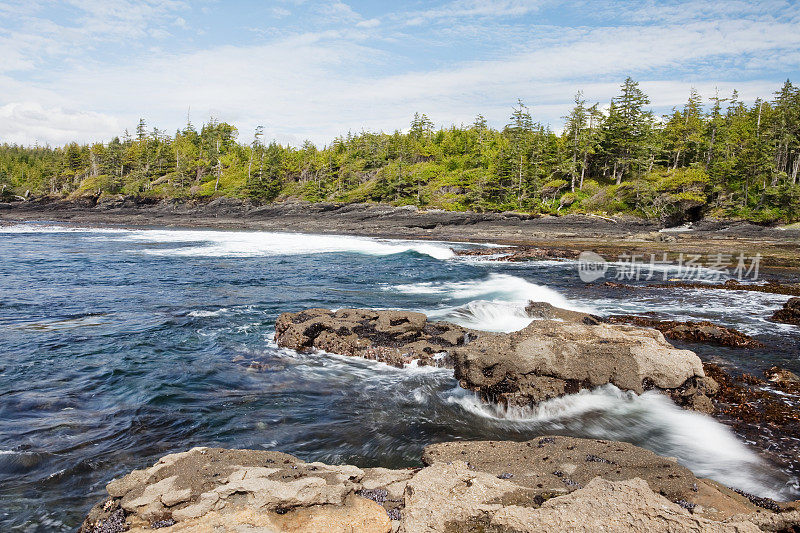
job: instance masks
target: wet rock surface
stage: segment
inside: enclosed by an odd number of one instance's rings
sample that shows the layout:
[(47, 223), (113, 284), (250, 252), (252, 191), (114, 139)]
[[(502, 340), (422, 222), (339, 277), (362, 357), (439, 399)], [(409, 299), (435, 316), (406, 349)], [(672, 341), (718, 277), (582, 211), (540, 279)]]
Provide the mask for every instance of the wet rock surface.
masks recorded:
[(771, 320), (800, 326), (800, 298), (794, 297), (788, 300), (781, 309), (778, 310), (772, 315)]
[(388, 532), (543, 531), (789, 531), (800, 524), (800, 513), (794, 506), (769, 501), (772, 512), (719, 484), (696, 477), (672, 460), (626, 443), (545, 435), (527, 442), (454, 442), (431, 445), (423, 451), (424, 468), (395, 470), (304, 462), (279, 452), (201, 448), (166, 456), (150, 468), (135, 471), (108, 484), (108, 498), (92, 509), (81, 527), (81, 533), (162, 531), (169, 532)]
[(776, 463), (795, 473), (800, 472), (800, 378), (791, 372), (775, 366), (765, 371), (765, 379), (748, 374), (733, 376), (718, 365), (704, 362), (704, 370), (718, 385), (718, 390), (714, 397), (714, 402), (716, 409), (715, 416), (730, 426), (747, 441), (754, 444)]
[[(731, 279), (719, 284), (695, 282), (680, 282), (674, 283), (652, 284), (646, 286), (652, 288), (673, 288), (696, 289), (707, 289), (730, 290), (756, 292), (800, 296), (800, 286), (797, 284), (787, 284), (775, 282), (769, 282), (761, 284), (749, 283), (743, 283), (739, 281)], [(622, 287), (635, 287), (635, 286), (615, 284)], [(607, 286), (614, 286), (610, 284)]]
[(377, 311), (362, 309), (343, 309), (336, 311), (324, 309), (311, 309), (295, 313), (284, 313), (277, 319), (275, 338), (279, 345), (300, 351), (314, 349), (342, 355), (362, 357), (400, 367), (415, 360), (419, 365), (452, 366), (447, 354), (454, 347), (465, 344), (481, 333), (446, 322), (429, 322), (424, 314), (404, 311)]
[(627, 443), (603, 440), (581, 439), (559, 436), (549, 436), (525, 442), (501, 441), (467, 442), (450, 442), (431, 445), (425, 448), (421, 459), (427, 465), (460, 461), (466, 462), (470, 468), (510, 480), (520, 486), (534, 489), (540, 494), (562, 495), (584, 487), (597, 475), (612, 481), (640, 478), (647, 481), (652, 490), (673, 500), (696, 501), (698, 496), (695, 476), (686, 468), (646, 450)]
[(629, 324), (657, 329), (667, 338), (687, 342), (705, 343), (738, 348), (757, 348), (765, 346), (761, 342), (735, 329), (726, 327), (706, 321), (687, 321), (661, 320), (653, 317), (630, 315), (617, 315), (608, 317), (608, 322)]
[(561, 309), (542, 303), (532, 303), (526, 310), (535, 320), (523, 330), (511, 333), (491, 333), (472, 330), (444, 322), (429, 322), (424, 314), (401, 311), (378, 311), (358, 309), (327, 310), (317, 309), (282, 314), (277, 320), (275, 339), (280, 346), (300, 350), (318, 349), (337, 354), (363, 357), (399, 366), (415, 361), (420, 365), (453, 366), (456, 377), (464, 388), (478, 392), (483, 399), (507, 405), (523, 406), (609, 383), (623, 389), (640, 393), (650, 389), (670, 390), (682, 405), (705, 411), (712, 410), (707, 394), (713, 390), (713, 383), (705, 378), (700, 360), (692, 351), (675, 349), (659, 331), (632, 326), (605, 324), (599, 317)]
[(457, 256), (475, 257), (484, 257), (489, 260), (496, 261), (502, 261), (517, 262), (547, 259), (577, 259), (581, 252), (580, 250), (559, 248), (545, 248), (525, 246), (517, 246), (515, 247), (493, 247), (462, 250), (456, 250), (454, 251)]

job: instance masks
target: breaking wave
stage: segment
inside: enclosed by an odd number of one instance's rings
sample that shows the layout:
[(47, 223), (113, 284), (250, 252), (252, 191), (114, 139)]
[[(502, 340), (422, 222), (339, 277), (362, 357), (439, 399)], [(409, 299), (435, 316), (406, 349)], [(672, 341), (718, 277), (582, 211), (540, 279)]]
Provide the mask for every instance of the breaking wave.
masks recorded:
[(17, 223), (4, 225), (0, 223), (0, 234), (37, 234), (60, 233), (83, 233), (112, 234), (127, 233), (127, 230), (116, 228), (106, 228), (56, 225), (37, 223)]
[(380, 256), (397, 254), (407, 252), (414, 252), (442, 260), (454, 258), (454, 251), (446, 244), (335, 235), (294, 234), (290, 233), (196, 230), (141, 230), (132, 232), (125, 237), (130, 240), (149, 243), (170, 243), (187, 245), (170, 248), (154, 248), (141, 250), (145, 253), (153, 255), (217, 257), (252, 257), (278, 255), (299, 255), (329, 253), (345, 253), (349, 252)]
[[(0, 233), (82, 233), (99, 239), (134, 243), (146, 245), (133, 251), (158, 256), (235, 257), (251, 257), (332, 253), (356, 253), (381, 256), (410, 252), (414, 252), (440, 260), (451, 259), (456, 255), (449, 245), (439, 242), (429, 242), (349, 236), (272, 232), (175, 229), (133, 229), (103, 228), (33, 224), (0, 225)], [(157, 246), (146, 247), (147, 243)]]
[(457, 305), (426, 311), (431, 318), (447, 320), (463, 326), (485, 331), (500, 331), (505, 332), (516, 331), (528, 325), (533, 319), (526, 314), (525, 307), (531, 301), (549, 303), (556, 307), (573, 310), (588, 311), (588, 309), (572, 302), (556, 291), (546, 286), (533, 283), (514, 275), (493, 273), (484, 279), (464, 281), (439, 283), (427, 282), (392, 286), (390, 289), (406, 294), (441, 295), (443, 301), (457, 303)]
[(470, 413), (497, 424), (521, 429), (572, 435), (579, 437), (626, 441), (649, 449), (662, 456), (674, 457), (697, 476), (711, 478), (723, 483), (755, 494), (781, 500), (796, 497), (799, 481), (786, 475), (782, 480), (783, 488), (775, 488), (776, 471), (742, 443), (728, 427), (703, 414), (680, 409), (665, 396), (656, 392), (647, 392), (641, 395), (622, 391), (611, 384), (544, 402), (533, 408), (506, 408), (483, 402), (475, 394), (456, 387), (447, 394), (446, 401), (459, 406)]

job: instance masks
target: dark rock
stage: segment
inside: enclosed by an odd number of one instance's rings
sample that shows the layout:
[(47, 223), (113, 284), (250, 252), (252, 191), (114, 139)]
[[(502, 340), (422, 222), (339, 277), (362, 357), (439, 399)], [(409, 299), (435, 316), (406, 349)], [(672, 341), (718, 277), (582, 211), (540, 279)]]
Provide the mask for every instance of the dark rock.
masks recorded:
[(705, 373), (719, 385), (713, 400), (716, 410), (716, 417), (728, 424), (740, 435), (748, 441), (755, 444), (777, 463), (796, 473), (800, 473), (800, 404), (800, 382), (794, 374), (778, 367), (772, 367), (764, 373), (769, 381), (747, 374), (735, 377), (730, 374), (717, 365), (704, 362)]
[(335, 312), (324, 309), (312, 309), (296, 313), (284, 313), (277, 319), (275, 338), (279, 345), (300, 351), (315, 349), (343, 355), (356, 356), (379, 361), (399, 367), (416, 360), (419, 365), (449, 366), (449, 360), (446, 355), (447, 351), (468, 341), (476, 332), (446, 322), (428, 322), (425, 314), (400, 311), (376, 311), (357, 309), (343, 309)]
[(121, 533), (129, 530), (126, 520), (126, 515), (124, 510), (118, 508), (104, 516), (92, 518), (92, 512), (83, 523), (81, 530), (82, 533)]
[(517, 247), (499, 247), (477, 248), (462, 250), (455, 250), (455, 255), (460, 256), (487, 257), (491, 260), (500, 261), (521, 262), (525, 261), (549, 259), (577, 259), (581, 252), (581, 250), (557, 248), (544, 248), (525, 246), (519, 246)]
[(788, 300), (781, 309), (778, 310), (772, 315), (771, 320), (800, 326), (800, 298), (794, 297)]
[(646, 286), (652, 288), (670, 288), (701, 289), (736, 290), (777, 294), (800, 296), (800, 286), (791, 284), (786, 284), (771, 282), (762, 284), (746, 283), (731, 279), (721, 284), (717, 284), (696, 282), (686, 282), (651, 284)]
[(764, 372), (768, 380), (777, 384), (784, 389), (798, 388), (800, 385), (800, 377), (793, 373), (777, 366), (772, 366)]
[(623, 323), (652, 328), (659, 330), (668, 338), (688, 342), (707, 343), (738, 348), (761, 348), (764, 344), (735, 329), (722, 326), (706, 321), (687, 321), (661, 320), (655, 318), (630, 315), (617, 315), (607, 318), (611, 323)]

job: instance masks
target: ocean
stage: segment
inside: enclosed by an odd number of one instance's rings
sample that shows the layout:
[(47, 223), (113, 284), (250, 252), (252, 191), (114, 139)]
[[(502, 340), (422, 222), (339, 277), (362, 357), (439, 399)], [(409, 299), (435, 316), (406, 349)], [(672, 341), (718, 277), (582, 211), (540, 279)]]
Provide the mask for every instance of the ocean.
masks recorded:
[(652, 391), (639, 396), (608, 386), (546, 402), (533, 409), (502, 410), (459, 388), (451, 370), (417, 367), (397, 369), (379, 363), (321, 353), (300, 354), (277, 347), (272, 338), (279, 313), (314, 307), (396, 308), (422, 311), (435, 318), (489, 331), (514, 331), (528, 324), (524, 305), (531, 300), (602, 315), (653, 312), (666, 318), (708, 320), (746, 332), (767, 345), (763, 350), (743, 350), (676, 343), (728, 368), (757, 373), (774, 363), (800, 373), (800, 340), (795, 327), (766, 320), (789, 296), (740, 291), (642, 288), (627, 292), (580, 280), (576, 261), (538, 261), (511, 263), (455, 254), (453, 250), (486, 245), (392, 240), (347, 236), (167, 228), (82, 227), (41, 222), (0, 226), (0, 531), (74, 531), (112, 478), (152, 464), (163, 455), (199, 445), (284, 451), (305, 460), (391, 467), (420, 465), (420, 452), (426, 444), (455, 439), (528, 439), (545, 434), (624, 440), (676, 459), (697, 474), (760, 495), (783, 499), (800, 497), (797, 477), (769, 463), (726, 426), (707, 416), (677, 408), (664, 396)]

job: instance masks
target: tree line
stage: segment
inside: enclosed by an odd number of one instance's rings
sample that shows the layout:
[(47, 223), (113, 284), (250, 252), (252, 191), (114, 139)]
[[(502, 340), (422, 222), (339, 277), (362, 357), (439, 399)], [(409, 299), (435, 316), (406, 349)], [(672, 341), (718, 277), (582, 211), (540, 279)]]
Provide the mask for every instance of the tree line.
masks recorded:
[(749, 106), (735, 93), (722, 98), (718, 94), (705, 103), (694, 89), (684, 105), (663, 116), (653, 115), (649, 99), (636, 82), (628, 77), (607, 107), (588, 103), (579, 91), (559, 133), (535, 120), (528, 106), (518, 100), (502, 130), (489, 127), (484, 116), (478, 115), (472, 124), (437, 129), (425, 114), (416, 114), (407, 131), (347, 133), (321, 148), (307, 141), (298, 147), (265, 141), (263, 128), (257, 128), (251, 144), (237, 142), (237, 128), (212, 118), (198, 130), (191, 122), (171, 136), (140, 119), (135, 131), (102, 143), (53, 147), (0, 145), (0, 193), (4, 201), (40, 196), (101, 199), (118, 195), (158, 198), (248, 197), (259, 203), (299, 197), (310, 201), (379, 202), (454, 210), (522, 211), (536, 213), (624, 213), (680, 221), (708, 215), (745, 218), (760, 222), (800, 220), (800, 89), (787, 80), (769, 99), (758, 99)]

